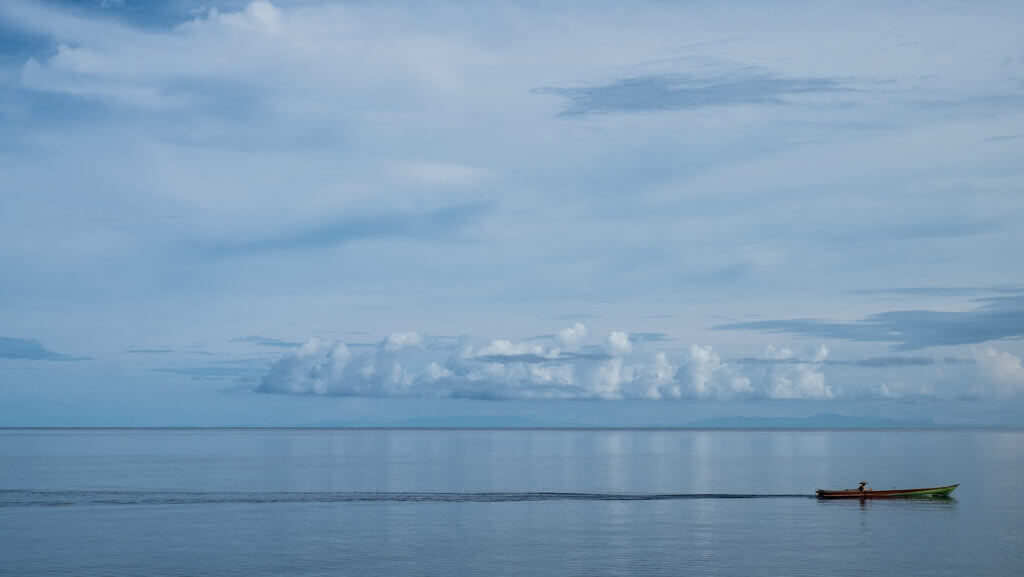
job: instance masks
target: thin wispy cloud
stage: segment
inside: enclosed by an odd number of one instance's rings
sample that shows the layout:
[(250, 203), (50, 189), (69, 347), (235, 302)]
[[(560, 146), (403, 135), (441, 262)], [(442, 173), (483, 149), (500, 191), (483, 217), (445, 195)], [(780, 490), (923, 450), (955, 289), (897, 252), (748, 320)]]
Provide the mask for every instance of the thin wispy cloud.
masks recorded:
[(854, 341), (895, 343), (892, 349), (908, 351), (935, 346), (949, 346), (981, 343), (992, 340), (1024, 338), (1024, 295), (982, 299), (983, 304), (970, 311), (897, 310), (875, 314), (853, 322), (830, 321), (817, 319), (800, 319), (768, 320), (723, 324), (713, 328), (720, 330), (751, 330), (769, 333), (785, 333), (807, 337), (840, 339)]
[[(666, 333), (660, 332), (630, 332), (631, 337), (641, 342), (669, 342), (678, 340), (677, 338), (673, 337)], [(654, 317), (657, 318), (664, 318), (662, 317)]]
[(855, 290), (853, 294), (876, 295), (921, 296), (956, 297), (969, 297), (996, 294), (1024, 294), (1024, 285), (1016, 284), (1005, 284), (1003, 285), (979, 286), (943, 286), (876, 288)]
[(256, 378), (266, 370), (267, 361), (252, 362), (248, 361), (227, 361), (219, 363), (211, 363), (199, 366), (169, 367), (159, 367), (148, 369), (152, 372), (168, 373), (188, 377), (193, 380), (220, 380), (231, 379)]
[(338, 219), (330, 223), (254, 239), (219, 242), (203, 250), (212, 257), (221, 258), (256, 255), (270, 252), (312, 250), (338, 246), (354, 242), (378, 239), (398, 238), (424, 240), (446, 238), (477, 220), (493, 206), (489, 203), (469, 203), (417, 213), (380, 214)]
[(832, 364), (843, 364), (860, 367), (875, 368), (910, 367), (930, 366), (935, 364), (939, 361), (931, 357), (907, 356), (886, 356), (882, 357), (874, 357), (863, 359), (858, 359), (847, 361), (833, 361)]
[(1008, 142), (1017, 140), (1024, 139), (1024, 133), (1017, 134), (1001, 135), (993, 136), (982, 139), (983, 142)]
[(75, 356), (61, 353), (46, 348), (40, 341), (33, 339), (6, 337), (0, 337), (0, 359), (14, 359), (40, 361), (74, 361), (91, 360), (87, 357)]
[(250, 336), (235, 338), (230, 341), (233, 342), (237, 342), (248, 343), (271, 347), (282, 348), (293, 348), (301, 345), (301, 343), (289, 341), (257, 335), (248, 335)]
[[(974, 363), (973, 359), (968, 358), (948, 357), (939, 358), (923, 356), (882, 356), (857, 359), (828, 359), (818, 362), (827, 366), (846, 366), (884, 369), (891, 368), (932, 366), (938, 364), (946, 364), (957, 365)], [(738, 364), (745, 365), (801, 364), (816, 361), (812, 359), (798, 358), (779, 358), (746, 357), (729, 360)]]
[(785, 105), (795, 103), (798, 98), (804, 96), (845, 93), (854, 90), (847, 79), (808, 77), (787, 77), (756, 70), (740, 70), (728, 76), (702, 76), (686, 74), (662, 74), (641, 76), (621, 79), (608, 84), (569, 88), (545, 87), (535, 89), (536, 93), (563, 96), (571, 105), (562, 112), (562, 116), (576, 116), (588, 114), (654, 112), (743, 105)]

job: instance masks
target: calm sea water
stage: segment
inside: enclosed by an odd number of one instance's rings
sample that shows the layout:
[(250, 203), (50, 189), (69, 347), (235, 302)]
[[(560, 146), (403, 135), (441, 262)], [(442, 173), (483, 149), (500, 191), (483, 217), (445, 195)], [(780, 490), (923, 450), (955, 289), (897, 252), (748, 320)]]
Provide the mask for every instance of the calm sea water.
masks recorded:
[[(925, 430), (921, 431), (317, 430), (0, 430), (0, 575), (652, 575), (1024, 575), (1024, 431)], [(810, 496), (814, 489), (852, 487), (863, 478), (877, 488), (961, 484), (954, 498), (858, 502), (818, 501)]]

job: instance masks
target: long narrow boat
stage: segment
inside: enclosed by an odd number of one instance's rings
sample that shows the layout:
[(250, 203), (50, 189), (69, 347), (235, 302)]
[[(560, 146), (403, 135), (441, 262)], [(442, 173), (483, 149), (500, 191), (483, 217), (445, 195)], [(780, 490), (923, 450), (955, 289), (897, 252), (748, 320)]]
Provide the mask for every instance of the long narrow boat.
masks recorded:
[(948, 497), (960, 485), (956, 484), (940, 487), (907, 489), (875, 490), (865, 488), (866, 482), (861, 482), (859, 488), (855, 489), (830, 491), (820, 489), (816, 490), (816, 494), (819, 499), (865, 499), (911, 497)]

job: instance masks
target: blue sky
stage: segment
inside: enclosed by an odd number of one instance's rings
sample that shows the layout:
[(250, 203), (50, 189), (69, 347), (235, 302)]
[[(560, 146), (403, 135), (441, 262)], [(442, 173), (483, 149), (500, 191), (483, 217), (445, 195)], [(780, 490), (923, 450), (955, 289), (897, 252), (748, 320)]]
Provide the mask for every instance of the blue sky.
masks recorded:
[(824, 413), (938, 424), (1024, 426), (1024, 277), (1019, 256), (1024, 248), (1024, 7), (1014, 2), (877, 3), (499, 2), (41, 2), (9, 0), (0, 5), (0, 419), (0, 425), (282, 425), (434, 423), (673, 426), (718, 417), (802, 417)]

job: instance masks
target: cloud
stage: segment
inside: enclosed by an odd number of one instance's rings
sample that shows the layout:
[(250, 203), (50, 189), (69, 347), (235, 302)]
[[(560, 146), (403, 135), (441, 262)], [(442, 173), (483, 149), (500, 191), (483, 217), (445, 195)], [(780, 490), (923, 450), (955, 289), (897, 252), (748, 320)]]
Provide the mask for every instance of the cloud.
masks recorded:
[(845, 79), (822, 77), (787, 77), (755, 69), (742, 69), (733, 74), (718, 76), (701, 76), (686, 74), (658, 74), (624, 78), (608, 84), (569, 88), (545, 87), (535, 89), (536, 93), (564, 96), (571, 105), (561, 113), (564, 117), (600, 113), (620, 112), (625, 113), (683, 110), (717, 106), (760, 105), (784, 105), (794, 103), (799, 97), (847, 92), (852, 90)]
[(1024, 334), (1024, 295), (1018, 295), (980, 299), (983, 304), (970, 311), (954, 312), (923, 310), (902, 310), (879, 313), (854, 322), (843, 322), (807, 319), (767, 320), (725, 324), (712, 327), (719, 330), (751, 330), (773, 333), (785, 333), (818, 338), (832, 338), (864, 342), (893, 342), (895, 350), (914, 350), (934, 346), (944, 346), (980, 343), (991, 340), (1021, 338)]
[[(222, 13), (213, 8), (176, 27), (172, 33), (145, 32), (108, 19), (87, 17), (41, 3), (11, 2), (6, 8), (7, 16), (27, 29), (55, 37), (58, 41), (55, 52), (47, 57), (30, 59), (22, 69), (21, 80), (24, 85), (36, 90), (59, 92), (148, 109), (182, 108), (210, 101), (202, 92), (232, 84), (244, 85), (244, 76), (273, 67), (273, 39), (283, 31), (283, 17), (276, 7), (264, 0), (256, 0), (237, 12)], [(251, 50), (263, 56), (261, 64), (222, 57), (246, 41), (252, 42)], [(218, 54), (208, 53), (204, 61), (201, 47), (215, 43)], [(177, 63), (168, 58), (176, 50), (180, 56)]]
[(936, 364), (936, 360), (932, 357), (912, 356), (884, 356), (882, 357), (875, 357), (845, 361), (825, 361), (829, 364), (843, 364), (862, 367), (877, 368), (885, 368), (915, 366), (928, 366)]
[[(630, 337), (639, 342), (665, 342), (678, 340), (665, 333), (659, 332), (636, 332), (630, 333)], [(656, 315), (649, 318), (668, 318), (664, 316)]]
[[(828, 359), (822, 360), (821, 364), (832, 366), (849, 366), (869, 368), (886, 368), (931, 366), (940, 362), (947, 364), (965, 364), (974, 363), (973, 359), (954, 357), (945, 357), (940, 359), (924, 356), (883, 356), (858, 359), (848, 359), (842, 360)], [(793, 357), (781, 358), (754, 358), (749, 357), (732, 359), (733, 362), (744, 365), (795, 364), (814, 362), (807, 359)]]
[(564, 349), (577, 351), (582, 341), (587, 335), (587, 331), (586, 327), (583, 323), (577, 322), (571, 327), (566, 328), (558, 332), (557, 341)]
[(971, 358), (950, 357), (936, 360), (946, 365), (926, 372), (903, 373), (885, 372), (881, 379), (861, 378), (860, 382), (869, 383), (867, 387), (851, 388), (844, 391), (846, 397), (853, 399), (881, 399), (905, 402), (916, 402), (996, 400), (1005, 400), (1020, 396), (1024, 391), (1024, 370), (1019, 356), (989, 347), (980, 348), (976, 347), (971, 350)]
[(491, 208), (491, 203), (474, 202), (415, 213), (393, 213), (341, 218), (327, 224), (302, 228), (298, 230), (252, 239), (220, 242), (205, 250), (212, 255), (220, 257), (244, 256), (276, 251), (315, 249), (341, 245), (362, 240), (388, 238), (427, 239), (444, 237), (467, 225)]
[(554, 349), (550, 352), (505, 354), (479, 355), (475, 357), (478, 361), (500, 363), (517, 363), (550, 364), (568, 361), (587, 360), (609, 360), (615, 358), (614, 355), (601, 352), (578, 353), (574, 352), (560, 352)]
[(258, 335), (250, 335), (248, 336), (231, 339), (231, 342), (243, 342), (272, 347), (293, 348), (301, 345), (302, 343), (280, 340), (280, 339), (265, 337)]
[(630, 353), (632, 349), (628, 334), (620, 331), (612, 331), (608, 337), (606, 346), (610, 353), (617, 355), (624, 355)]
[(1009, 135), (1001, 135), (984, 138), (981, 140), (984, 142), (1007, 142), (1020, 139), (1024, 139), (1024, 134), (1011, 134)]
[(1024, 292), (1024, 285), (1016, 284), (1004, 284), (1000, 285), (980, 286), (942, 286), (920, 287), (904, 287), (854, 290), (854, 294), (877, 295), (923, 296), (955, 297), (964, 296), (975, 296), (993, 294), (1019, 294)]
[(980, 397), (989, 397), (994, 396), (1003, 398), (1024, 393), (1024, 369), (1021, 358), (1006, 352), (1002, 352), (990, 347), (982, 349), (974, 349), (973, 356), (978, 368), (978, 379), (970, 388), (970, 394)]
[[(544, 343), (499, 339), (479, 344), (462, 341), (439, 340), (411, 331), (393, 333), (371, 349), (356, 353), (344, 344), (312, 339), (276, 361), (261, 379), (257, 392), (340, 396), (491, 399), (724, 400), (743, 398), (828, 399), (833, 395), (816, 369), (820, 362), (773, 369), (756, 382), (740, 373), (740, 367), (723, 360), (711, 346), (691, 346), (683, 358), (672, 360), (664, 351), (651, 355), (634, 345), (626, 332), (613, 331), (597, 345), (582, 342), (587, 327), (576, 325), (563, 332), (580, 351), (562, 351), (559, 336)], [(786, 349), (773, 355), (791, 354)]]
[(55, 361), (70, 361), (91, 360), (87, 357), (77, 357), (56, 352), (44, 347), (40, 341), (33, 339), (29, 339), (6, 337), (0, 337), (0, 359), (44, 360)]
[[(624, 331), (611, 331), (605, 338), (572, 340), (578, 351), (563, 351), (559, 336), (521, 341), (498, 339), (476, 344), (467, 338), (457, 340), (433, 337), (414, 331), (394, 332), (371, 348), (355, 350), (345, 344), (312, 339), (276, 360), (260, 379), (256, 392), (267, 393), (353, 397), (426, 398), (695, 401), (768, 400), (843, 400), (884, 399), (905, 401), (963, 398), (1002, 398), (1024, 390), (1024, 374), (1019, 357), (989, 349), (975, 351), (973, 359), (893, 356), (862, 359), (830, 359), (831, 349), (823, 344), (801, 353), (790, 347), (766, 346), (758, 358), (723, 359), (711, 345), (691, 345), (681, 354), (651, 353)], [(825, 376), (827, 367), (840, 366), (874, 370), (941, 365), (947, 366), (929, 375), (900, 381), (897, 373), (884, 373), (883, 379), (845, 374), (846, 382), (836, 386)], [(590, 333), (585, 327), (568, 327), (573, 335)]]
[(698, 399), (727, 399), (752, 393), (753, 389), (749, 379), (738, 374), (736, 370), (722, 360), (712, 347), (693, 345), (689, 348), (689, 361), (685, 369), (688, 378), (685, 382), (686, 387), (680, 390), (680, 397), (684, 392)]
[(599, 317), (599, 315), (587, 313), (576, 313), (574, 314), (560, 314), (554, 317), (555, 320), (570, 321), (586, 320), (591, 319), (595, 319)]
[(192, 380), (209, 380), (236, 379), (257, 376), (265, 371), (265, 367), (261, 366), (256, 367), (252, 366), (227, 366), (212, 364), (211, 365), (188, 367), (161, 367), (148, 369), (153, 372), (169, 373), (191, 377)]
[(423, 336), (415, 331), (394, 332), (386, 338), (382, 344), (387, 352), (399, 352), (406, 349), (413, 348), (419, 348), (423, 346), (424, 342)]
[[(811, 361), (769, 364), (762, 374), (762, 378), (768, 397), (776, 399), (830, 399), (835, 396), (831, 388), (827, 385), (825, 377), (820, 369), (830, 352), (827, 346), (821, 345), (815, 351)], [(795, 358), (794, 350), (787, 348), (778, 348), (768, 345), (761, 356), (766, 359), (787, 361)]]
[(431, 396), (429, 390), (420, 387), (413, 389), (415, 382), (425, 378), (439, 378), (446, 373), (432, 363), (422, 370), (423, 376), (411, 373), (402, 366), (396, 353), (405, 348), (400, 344), (409, 341), (410, 333), (402, 333), (384, 340), (372, 351), (362, 355), (355, 355), (342, 343), (327, 343), (315, 338), (309, 340), (295, 351), (274, 363), (262, 379), (257, 391), (296, 394), (328, 394), (342, 396), (387, 397)]

